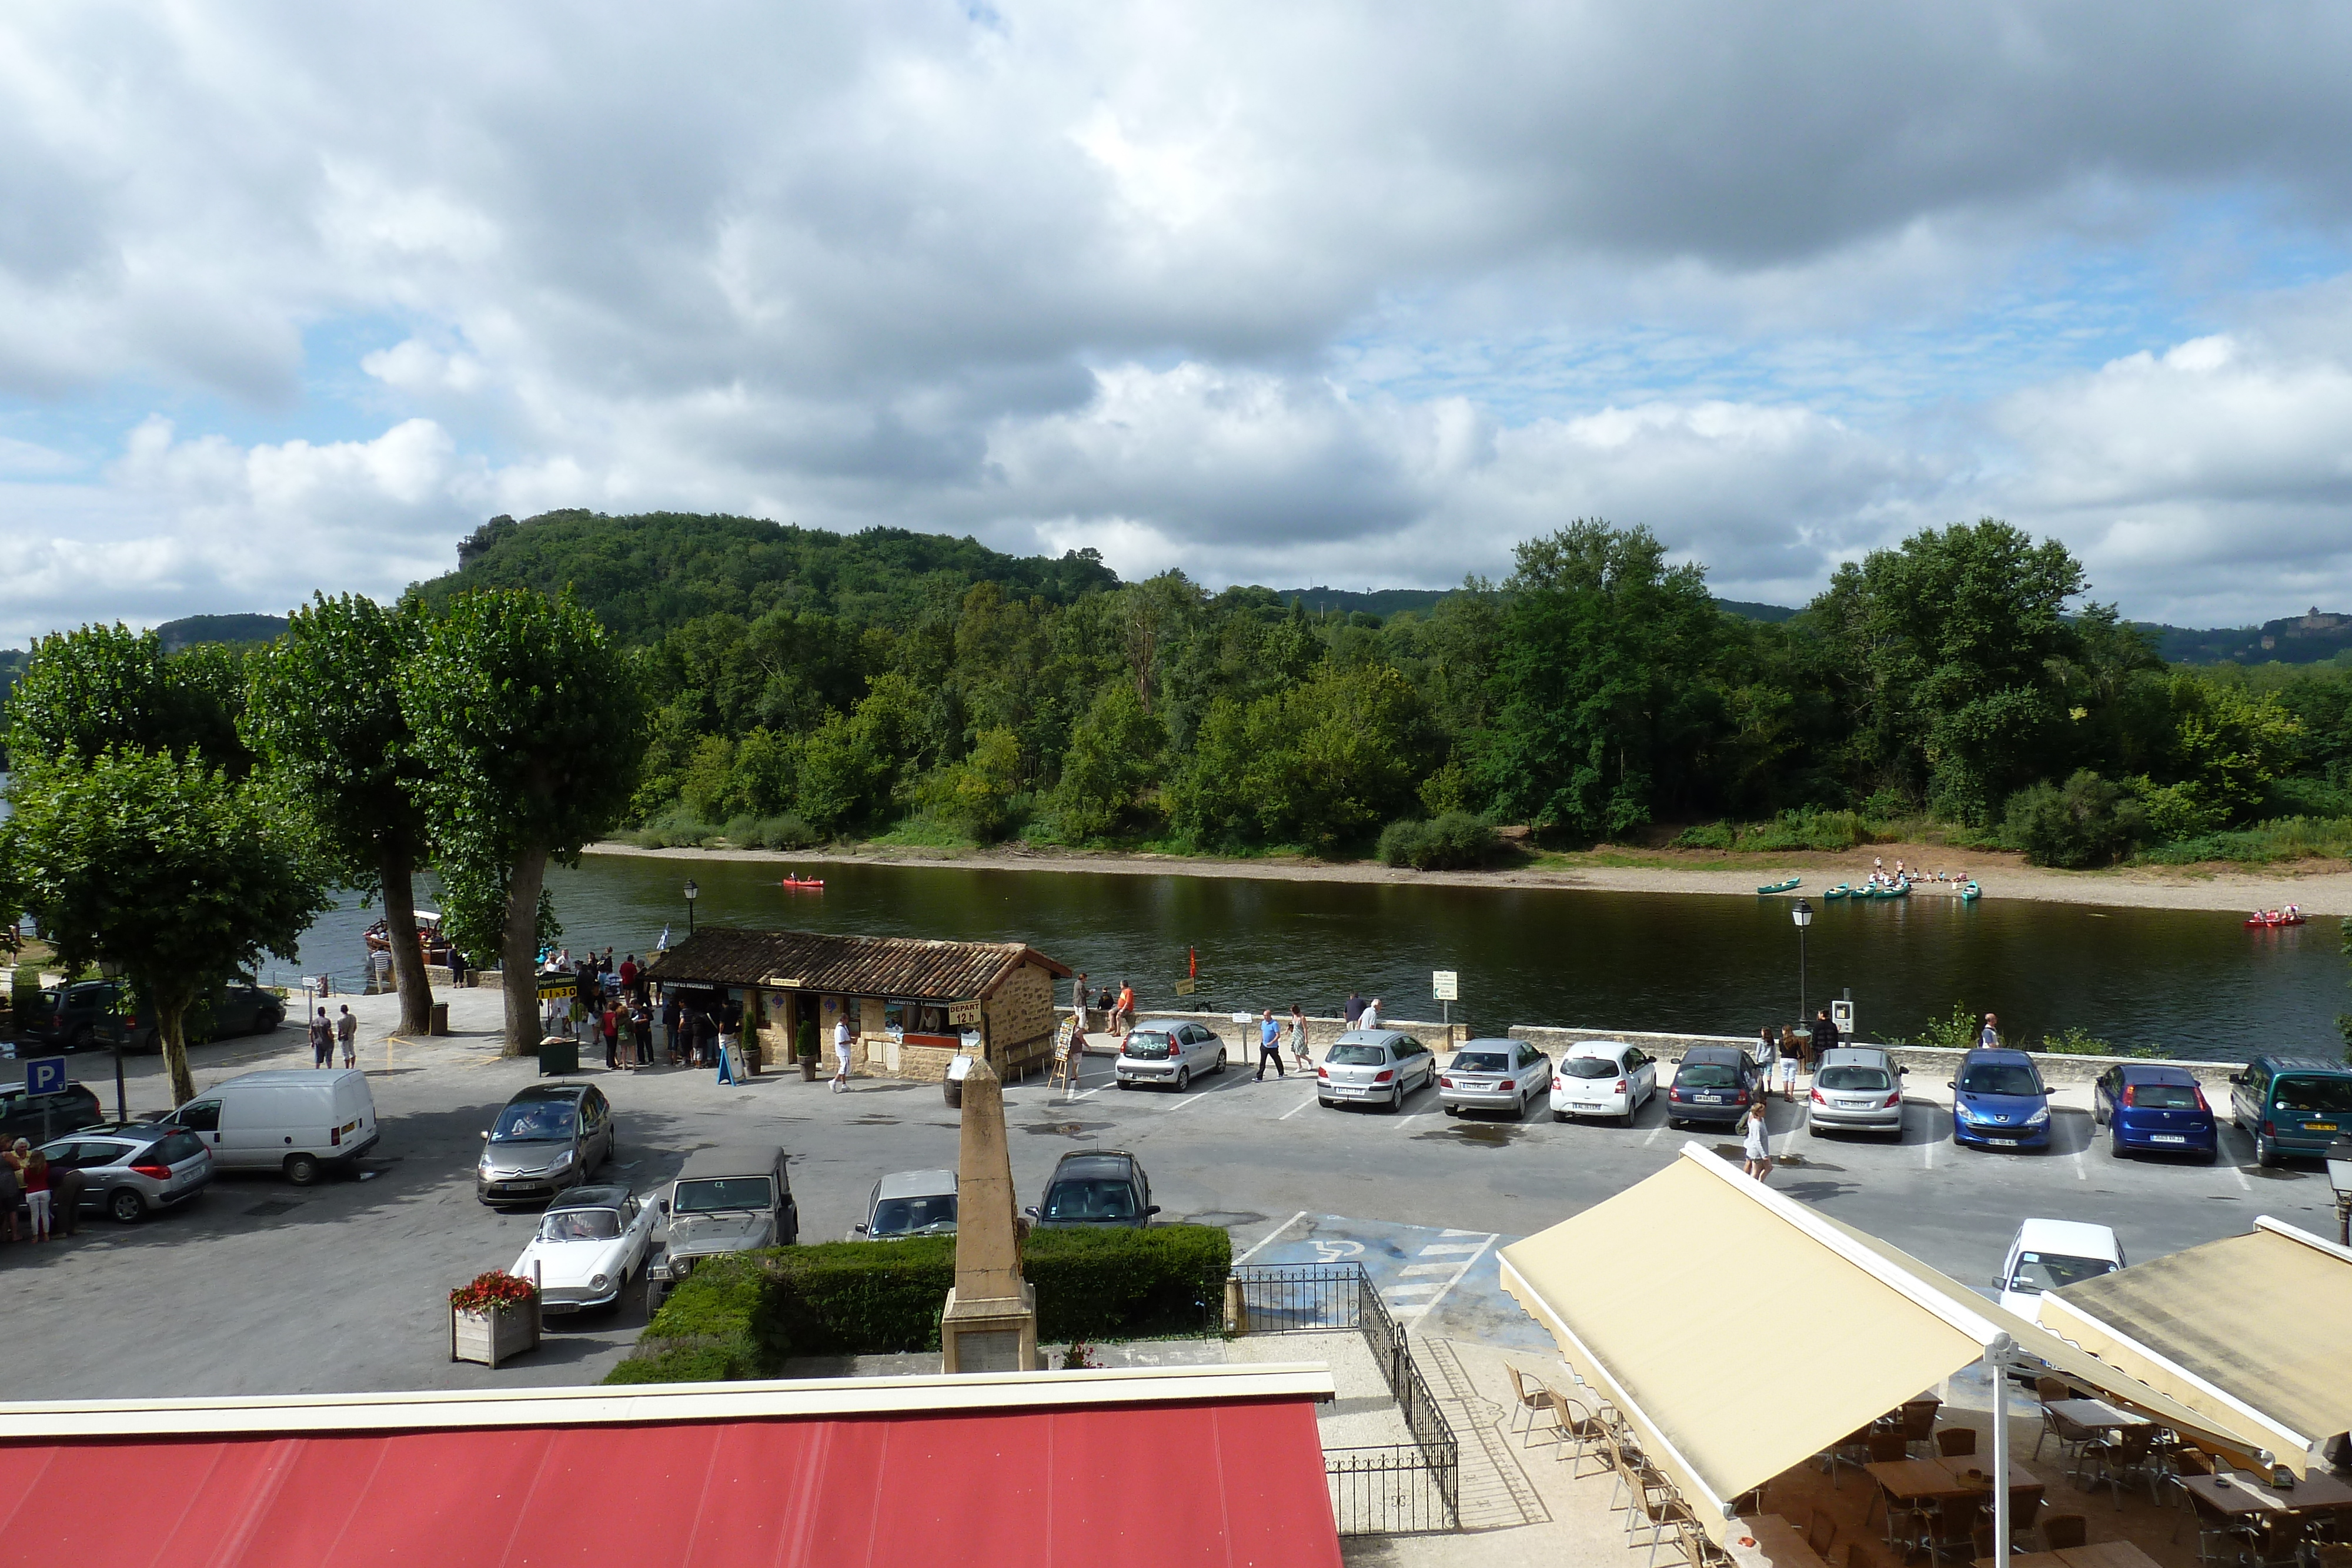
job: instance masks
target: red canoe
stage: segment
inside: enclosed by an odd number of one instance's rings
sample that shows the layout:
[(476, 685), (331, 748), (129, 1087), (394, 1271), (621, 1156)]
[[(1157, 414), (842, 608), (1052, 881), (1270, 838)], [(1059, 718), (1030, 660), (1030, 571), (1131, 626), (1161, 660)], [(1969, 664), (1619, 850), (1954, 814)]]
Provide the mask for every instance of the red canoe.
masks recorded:
[(822, 879), (801, 878), (787, 876), (780, 880), (780, 885), (788, 888), (814, 889), (822, 890), (825, 884)]
[(2247, 918), (2242, 924), (2247, 929), (2272, 928), (2306, 924), (2306, 917), (2298, 914), (2294, 915), (2274, 917), (2262, 916)]

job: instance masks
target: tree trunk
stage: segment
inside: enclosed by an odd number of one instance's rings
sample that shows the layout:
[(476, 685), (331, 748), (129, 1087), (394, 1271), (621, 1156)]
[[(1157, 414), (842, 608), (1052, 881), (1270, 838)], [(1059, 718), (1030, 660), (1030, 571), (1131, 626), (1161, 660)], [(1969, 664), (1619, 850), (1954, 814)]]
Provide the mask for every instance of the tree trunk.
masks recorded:
[(547, 858), (544, 849), (530, 848), (520, 853), (510, 872), (501, 958), (506, 1033), (506, 1055), (527, 1054), (540, 1040), (537, 980), (538, 935), (537, 917)]
[(396, 851), (386, 850), (378, 871), (396, 988), (401, 999), (401, 1016), (397, 1032), (404, 1036), (422, 1036), (429, 1031), (431, 998), (421, 945), (416, 936), (413, 884), (414, 868), (409, 857)]
[(190, 1001), (184, 998), (174, 1004), (157, 1004), (158, 1034), (171, 1085), (173, 1109), (195, 1098), (196, 1092), (187, 1055), (184, 1035), (184, 1017)]

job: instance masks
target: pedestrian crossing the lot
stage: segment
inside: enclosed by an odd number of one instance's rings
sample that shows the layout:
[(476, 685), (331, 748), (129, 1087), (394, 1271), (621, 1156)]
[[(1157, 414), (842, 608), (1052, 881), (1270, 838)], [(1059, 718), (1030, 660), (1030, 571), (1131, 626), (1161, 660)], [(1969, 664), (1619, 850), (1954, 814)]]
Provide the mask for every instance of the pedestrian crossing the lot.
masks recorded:
[(1277, 1225), (1243, 1255), (1248, 1262), (1266, 1264), (1360, 1263), (1392, 1317), (1416, 1332), (1541, 1350), (1551, 1342), (1514, 1301), (1501, 1292), (1496, 1252), (1517, 1238), (1486, 1232), (1301, 1214)]

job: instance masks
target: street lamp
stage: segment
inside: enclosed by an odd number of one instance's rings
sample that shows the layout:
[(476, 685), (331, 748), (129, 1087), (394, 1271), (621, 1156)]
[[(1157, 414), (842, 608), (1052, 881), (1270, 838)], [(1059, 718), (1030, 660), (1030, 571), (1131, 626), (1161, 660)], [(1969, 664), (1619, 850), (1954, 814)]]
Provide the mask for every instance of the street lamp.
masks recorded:
[(111, 1032), (113, 1039), (119, 1121), (129, 1122), (123, 1057), (125, 1032), (121, 1016), (123, 969), (120, 963), (111, 959), (100, 959), (99, 967), (102, 977), (110, 982), (109, 990)]
[(1791, 908), (1791, 917), (1800, 936), (1800, 1003), (1798, 1020), (1800, 1027), (1805, 1026), (1806, 934), (1814, 915), (1810, 904), (1801, 898)]
[(2339, 1219), (2339, 1240), (2343, 1245), (2352, 1246), (2352, 1137), (2339, 1136), (2331, 1143), (2326, 1153), (2326, 1168), (2335, 1195)]
[(685, 883), (683, 891), (688, 904), (689, 919), (689, 935), (693, 935), (695, 904), (700, 891), (697, 883), (690, 879)]

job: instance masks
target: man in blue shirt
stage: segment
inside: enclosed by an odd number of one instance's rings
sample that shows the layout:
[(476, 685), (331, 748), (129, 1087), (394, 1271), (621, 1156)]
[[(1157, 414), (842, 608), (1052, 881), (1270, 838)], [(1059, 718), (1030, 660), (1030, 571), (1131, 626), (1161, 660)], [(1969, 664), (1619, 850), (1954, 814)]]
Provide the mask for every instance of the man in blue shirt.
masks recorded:
[(1269, 1062), (1274, 1066), (1278, 1079), (1286, 1076), (1279, 1043), (1280, 1030), (1272, 1009), (1265, 1010), (1260, 1025), (1260, 1054), (1255, 1081), (1262, 1082), (1265, 1067)]

